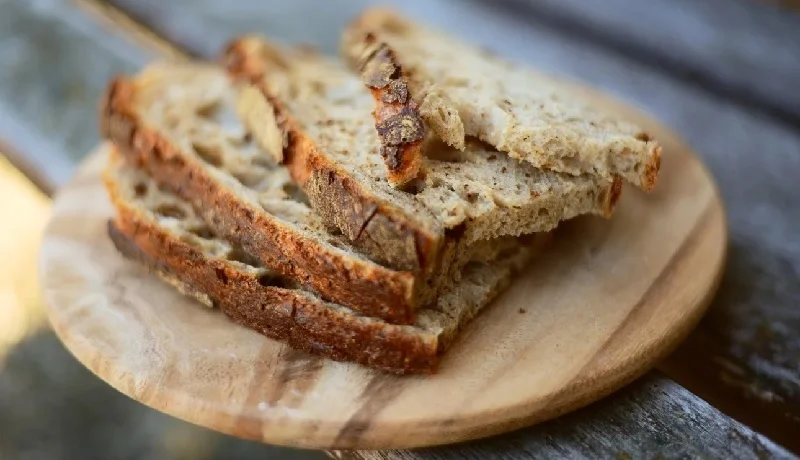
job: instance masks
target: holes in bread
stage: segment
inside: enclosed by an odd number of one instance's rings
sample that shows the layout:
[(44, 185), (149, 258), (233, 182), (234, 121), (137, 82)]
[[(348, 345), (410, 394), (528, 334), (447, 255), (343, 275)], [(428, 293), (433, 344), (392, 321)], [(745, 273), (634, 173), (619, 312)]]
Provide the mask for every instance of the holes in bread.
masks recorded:
[(158, 206), (155, 211), (159, 216), (170, 218), (181, 219), (185, 219), (187, 215), (185, 210), (179, 206), (173, 203), (165, 203)]
[(255, 267), (259, 267), (261, 264), (260, 260), (246, 252), (241, 247), (235, 247), (227, 254), (226, 258), (231, 261), (238, 262), (247, 265)]
[(141, 198), (145, 195), (146, 195), (148, 188), (146, 184), (142, 183), (138, 183), (134, 185), (134, 193), (137, 198)]
[(219, 111), (220, 107), (220, 103), (218, 100), (214, 100), (207, 103), (198, 107), (195, 112), (198, 117), (214, 121)]
[(274, 273), (267, 272), (258, 276), (257, 281), (261, 286), (266, 287), (273, 287), (290, 289), (294, 287), (294, 283), (289, 280)]
[(457, 163), (464, 162), (466, 158), (464, 153), (454, 148), (448, 146), (440, 141), (430, 141), (425, 151), (427, 157), (433, 160), (451, 163)]
[(198, 156), (204, 161), (212, 166), (217, 167), (221, 167), (223, 163), (222, 153), (219, 147), (212, 147), (203, 145), (196, 143), (192, 143), (192, 147)]
[(426, 184), (424, 180), (419, 178), (408, 183), (403, 187), (403, 191), (416, 195), (420, 193), (425, 190)]
[(538, 217), (545, 217), (549, 216), (549, 210), (546, 208), (539, 208), (537, 212)]
[(229, 280), (228, 276), (225, 270), (221, 268), (216, 268), (215, 270), (215, 274), (218, 280), (222, 282), (224, 284), (228, 284)]

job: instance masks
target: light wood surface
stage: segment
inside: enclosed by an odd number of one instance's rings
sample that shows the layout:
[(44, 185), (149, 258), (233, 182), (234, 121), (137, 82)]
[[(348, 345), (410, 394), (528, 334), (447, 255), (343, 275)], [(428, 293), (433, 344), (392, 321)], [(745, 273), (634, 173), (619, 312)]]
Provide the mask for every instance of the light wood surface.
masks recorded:
[(491, 435), (552, 417), (594, 401), (643, 373), (685, 336), (701, 316), (719, 279), (726, 243), (723, 209), (712, 180), (700, 162), (669, 131), (613, 102), (599, 98), (609, 107), (645, 124), (664, 144), (661, 181), (650, 196), (626, 188), (616, 215), (609, 221), (589, 217), (565, 225), (555, 246), (534, 263), (500, 299), (470, 326), (445, 358), (438, 375), (430, 377), (399, 377), (303, 355), (228, 322), (220, 313), (198, 307), (117, 254), (105, 236), (105, 222), (112, 213), (99, 178), (105, 150), (95, 153), (57, 198), (42, 250), (41, 275), (51, 320), (58, 335), (82, 363), (119, 390), (154, 408), (220, 431), (272, 443), (324, 448), (381, 448), (432, 445)]

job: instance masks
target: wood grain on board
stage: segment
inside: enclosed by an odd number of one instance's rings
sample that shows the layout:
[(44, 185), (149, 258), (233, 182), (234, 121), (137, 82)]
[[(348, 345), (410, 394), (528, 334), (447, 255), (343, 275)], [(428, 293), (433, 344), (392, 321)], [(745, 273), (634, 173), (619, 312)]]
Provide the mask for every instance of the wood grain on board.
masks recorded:
[(100, 175), (107, 148), (92, 156), (75, 179), (59, 192), (41, 252), (41, 275), (51, 323), (68, 348), (95, 373), (132, 398), (185, 420), (238, 436), (298, 447), (364, 449), (408, 448), (456, 442), (489, 436), (557, 416), (601, 398), (644, 373), (681, 341), (701, 317), (716, 288), (726, 249), (725, 217), (715, 185), (699, 160), (663, 126), (614, 100), (583, 87), (571, 88), (608, 112), (640, 124), (663, 144), (662, 165), (658, 188), (649, 195), (627, 187), (612, 219), (588, 218), (572, 221), (563, 227), (554, 244), (517, 278), (509, 290), (464, 330), (433, 376), (397, 376), (305, 355), (230, 323), (224, 316), (186, 298), (117, 253), (104, 233), (113, 211), (104, 192)]
[(334, 457), (344, 460), (394, 460), (521, 459), (542, 459), (552, 458), (585, 459), (606, 458), (610, 459), (693, 458), (743, 459), (762, 458), (782, 459), (793, 458), (791, 454), (760, 435), (755, 434), (747, 427), (729, 418), (685, 389), (656, 372), (633, 383), (624, 391), (609, 397), (591, 406), (542, 424), (478, 442), (469, 442), (456, 445), (412, 450), (364, 451), (334, 451)]

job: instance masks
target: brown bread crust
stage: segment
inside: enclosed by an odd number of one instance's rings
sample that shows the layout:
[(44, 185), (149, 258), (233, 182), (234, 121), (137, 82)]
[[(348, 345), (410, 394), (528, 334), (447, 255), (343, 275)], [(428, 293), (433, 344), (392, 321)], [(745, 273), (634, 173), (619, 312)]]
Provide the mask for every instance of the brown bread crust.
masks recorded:
[[(215, 231), (242, 246), (245, 250), (261, 259), (266, 266), (320, 293), (323, 297), (373, 316), (398, 324), (412, 324), (417, 300), (417, 283), (412, 273), (394, 270), (374, 264), (353, 263), (357, 260), (329, 250), (318, 242), (295, 232), (279, 221), (253, 209), (251, 205), (239, 199), (205, 171), (202, 164), (173, 145), (160, 133), (142, 122), (134, 105), (136, 87), (133, 80), (121, 76), (112, 82), (101, 103), (101, 133), (116, 144), (119, 150), (128, 161), (145, 169), (154, 179), (191, 203)], [(389, 238), (392, 234), (415, 235), (404, 228), (391, 227), (394, 222), (372, 218), (377, 212), (366, 208), (361, 220), (365, 232), (374, 224), (390, 229), (384, 237)], [(319, 193), (309, 199), (334, 205), (329, 188), (325, 193)], [(323, 168), (311, 166), (311, 171), (318, 175)], [(315, 209), (326, 209), (323, 204)], [(319, 199), (323, 194), (327, 200)]]
[(435, 265), (444, 239), (444, 230), (432, 230), (409, 218), (403, 211), (376, 196), (345, 170), (331, 161), (303, 131), (279, 99), (271, 95), (267, 87), (265, 63), (260, 59), (260, 50), (254, 50), (250, 38), (243, 38), (234, 41), (227, 46), (223, 57), (224, 65), (233, 78), (251, 84), (259, 90), (272, 106), (281, 129), (287, 134), (283, 158), (293, 177), (304, 189), (314, 210), (330, 225), (339, 228), (353, 244), (374, 256), (382, 263), (399, 270), (407, 270), (420, 273), (422, 278), (429, 276)]
[(319, 299), (296, 290), (264, 285), (254, 276), (221, 261), (206, 258), (202, 253), (125, 210), (117, 204), (120, 213), (114, 222), (109, 222), (108, 233), (118, 250), (128, 258), (138, 261), (190, 294), (205, 295), (228, 316), (235, 321), (268, 337), (283, 341), (293, 348), (339, 361), (349, 361), (395, 373), (434, 373), (439, 360), (440, 346), (436, 337), (413, 328), (393, 325), (377, 321), (362, 321), (356, 315), (333, 308)]
[(425, 125), (419, 112), (417, 103), (410, 97), (408, 87), (402, 75), (401, 69), (391, 50), (384, 44), (376, 42), (374, 35), (367, 33), (363, 39), (360, 57), (355, 65), (360, 72), (363, 82), (369, 89), (377, 105), (373, 113), (376, 129), (381, 140), (381, 154), (389, 171), (388, 180), (393, 186), (402, 186), (417, 177), (422, 160), (422, 142), (425, 136)]

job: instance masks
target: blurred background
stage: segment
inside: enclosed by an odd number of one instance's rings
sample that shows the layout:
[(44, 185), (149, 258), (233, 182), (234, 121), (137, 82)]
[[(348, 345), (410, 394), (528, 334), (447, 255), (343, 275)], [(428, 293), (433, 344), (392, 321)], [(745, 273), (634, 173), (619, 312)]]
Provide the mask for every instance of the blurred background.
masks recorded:
[[(268, 447), (224, 436), (162, 415), (119, 394), (80, 366), (55, 338), (46, 321), (36, 278), (36, 255), (54, 192), (67, 181), (78, 163), (98, 142), (94, 104), (109, 78), (120, 72), (133, 73), (148, 61), (180, 55), (212, 58), (229, 38), (238, 33), (259, 32), (287, 42), (310, 43), (334, 54), (340, 29), (370, 1), (255, 0), (0, 0), (0, 459), (100, 459), (325, 458), (324, 453)], [(708, 162), (731, 209), (733, 262), (749, 273), (780, 273), (773, 284), (744, 278), (726, 279), (722, 286), (746, 286), (722, 296), (727, 308), (714, 310), (701, 328), (699, 341), (719, 336), (722, 344), (748, 337), (754, 324), (766, 324), (775, 347), (721, 347), (710, 361), (711, 380), (755, 378), (760, 386), (755, 395), (769, 391), (783, 407), (800, 407), (798, 317), (791, 304), (798, 296), (790, 277), (800, 272), (797, 224), (786, 216), (797, 216), (797, 184), (776, 179), (800, 171), (800, 2), (759, 0), (610, 0), (598, 3), (581, 0), (414, 0), (395, 3), (400, 9), (468, 39), (558, 74), (584, 80), (646, 109), (677, 130)], [(736, 397), (746, 390), (730, 384), (730, 390), (710, 391), (695, 377), (705, 372), (689, 366), (666, 365), (666, 371), (706, 399), (733, 412), (754, 402), (773, 410), (766, 398)], [(788, 243), (777, 249), (751, 237), (764, 231), (755, 220), (778, 222), (769, 228), (771, 237)], [(747, 297), (781, 292), (772, 305), (754, 305)], [(769, 433), (790, 444), (794, 423)], [(772, 429), (744, 413), (740, 418), (767, 431)], [(760, 157), (784, 158), (765, 167)], [(762, 198), (757, 207), (749, 205), (753, 197)]]

